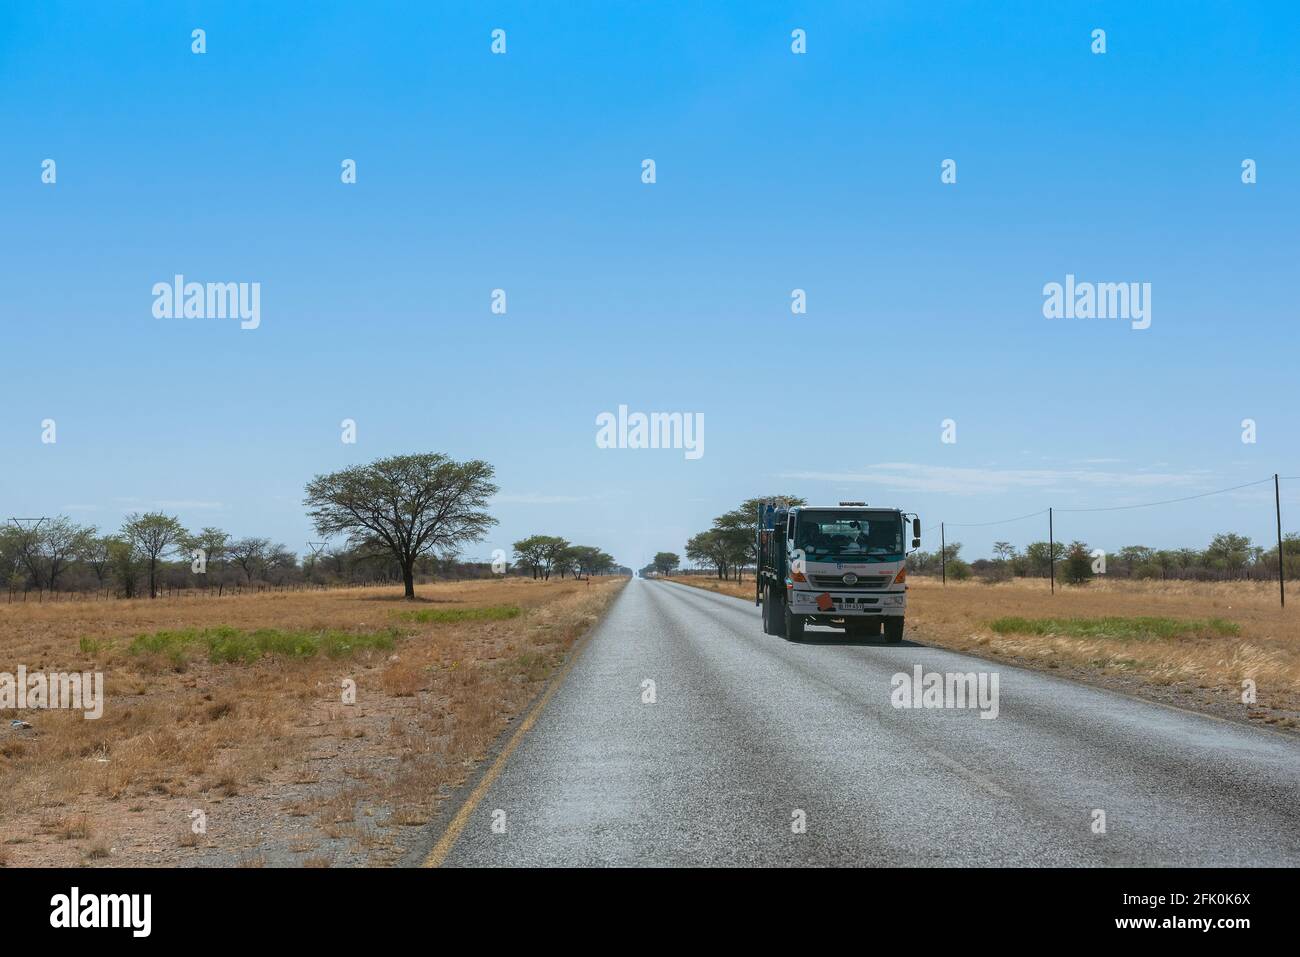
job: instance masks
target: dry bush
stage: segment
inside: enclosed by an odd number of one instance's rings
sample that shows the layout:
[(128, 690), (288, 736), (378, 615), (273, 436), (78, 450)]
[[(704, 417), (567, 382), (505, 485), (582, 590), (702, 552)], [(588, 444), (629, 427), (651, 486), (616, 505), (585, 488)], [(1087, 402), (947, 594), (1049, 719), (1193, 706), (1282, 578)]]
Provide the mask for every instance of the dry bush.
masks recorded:
[[(1046, 579), (1018, 579), (992, 587), (974, 581), (941, 583), (928, 577), (909, 578), (908, 635), (921, 642), (1048, 669), (1072, 668), (1101, 675), (1125, 676), (1154, 687), (1191, 687), (1222, 695), (1239, 695), (1244, 678), (1256, 682), (1261, 703), (1277, 709), (1300, 710), (1300, 615), (1294, 606), (1280, 609), (1276, 584), (1253, 582), (1205, 582), (1098, 579), (1078, 588), (1058, 584), (1054, 595)], [(1010, 616), (1038, 619), (1163, 617), (1175, 620), (1224, 619), (1237, 627), (1236, 635), (1133, 638), (1075, 637), (1065, 634), (998, 634), (989, 623)], [(673, 581), (753, 601), (753, 583), (722, 582), (703, 577), (682, 576)], [(1273, 716), (1283, 727), (1290, 718)]]
[[(128, 864), (150, 836), (174, 833), (174, 800), (258, 796), (295, 783), (334, 791), (336, 798), (257, 802), (269, 814), (315, 815), (332, 829), (353, 828), (357, 796), (369, 795), (399, 821), (428, 820), (439, 791), (458, 781), (533, 695), (625, 580), (549, 582), (509, 579), (420, 586), (421, 603), (402, 602), (399, 588), (274, 593), (202, 600), (178, 599), (0, 605), (0, 644), (9, 663), (47, 671), (100, 670), (106, 675), (104, 716), (94, 722), (68, 711), (5, 712), (0, 718), (21, 717), (34, 725), (20, 737), (0, 725), (0, 769), (7, 795), (0, 805), (0, 828), (7, 832), (53, 834), (42, 823), (89, 838), (92, 826), (116, 847), (113, 858)], [(137, 636), (212, 629), (367, 634), (398, 630), (393, 648), (363, 647), (341, 657), (269, 655), (249, 661), (213, 662), (202, 643), (137, 654), (130, 650)], [(80, 864), (76, 851), (62, 852), (57, 841), (31, 851), (32, 862)], [(340, 703), (341, 679), (357, 681), (357, 707)], [(411, 609), (449, 609), (458, 613), (409, 620)], [(309, 760), (318, 748), (340, 752), (337, 760)], [(135, 845), (116, 836), (127, 823), (138, 838)], [(189, 848), (202, 843), (185, 839), (165, 844)], [(348, 835), (374, 844), (374, 837), (355, 831)], [(21, 865), (28, 851), (10, 854)]]

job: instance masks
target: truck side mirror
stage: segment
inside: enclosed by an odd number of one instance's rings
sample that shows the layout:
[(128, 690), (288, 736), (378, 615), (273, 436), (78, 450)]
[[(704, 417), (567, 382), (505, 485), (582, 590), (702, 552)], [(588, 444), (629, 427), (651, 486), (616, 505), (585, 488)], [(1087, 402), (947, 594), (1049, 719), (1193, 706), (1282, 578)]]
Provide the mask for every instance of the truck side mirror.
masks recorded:
[(912, 549), (920, 548), (921, 542), (920, 538), (912, 538)]
[(913, 527), (913, 537), (918, 540), (914, 542), (914, 547), (919, 547), (919, 539), (921, 535), (921, 527), (919, 517), (914, 517), (912, 525)]

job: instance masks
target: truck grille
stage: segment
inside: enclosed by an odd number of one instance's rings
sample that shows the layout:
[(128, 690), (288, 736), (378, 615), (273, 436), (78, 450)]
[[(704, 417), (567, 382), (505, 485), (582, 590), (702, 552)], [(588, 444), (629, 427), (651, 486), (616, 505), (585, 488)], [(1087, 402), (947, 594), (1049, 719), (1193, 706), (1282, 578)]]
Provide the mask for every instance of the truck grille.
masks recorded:
[(843, 575), (810, 575), (809, 580), (815, 587), (837, 590), (866, 590), (883, 588), (887, 586), (891, 580), (891, 576), (859, 576), (856, 582), (850, 585), (843, 582)]

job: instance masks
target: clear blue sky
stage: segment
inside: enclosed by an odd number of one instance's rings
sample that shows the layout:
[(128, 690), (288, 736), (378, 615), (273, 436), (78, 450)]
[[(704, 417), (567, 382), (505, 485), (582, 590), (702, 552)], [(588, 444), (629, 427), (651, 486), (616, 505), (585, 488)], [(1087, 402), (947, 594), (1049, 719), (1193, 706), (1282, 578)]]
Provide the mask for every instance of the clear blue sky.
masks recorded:
[[(109, 528), (128, 510), (163, 507), (187, 522), (277, 538), (299, 552), (312, 534), (300, 501), (311, 475), (394, 452), (432, 450), (495, 464), (499, 528), (470, 557), (538, 531), (601, 546), (637, 567), (749, 495), (791, 491), (820, 502), (851, 498), (919, 511), (925, 524), (997, 520), (1049, 506), (1116, 505), (1178, 497), (1281, 473), (1300, 476), (1297, 362), (1300, 8), (1290, 3), (645, 3), (315, 3), (295, 14), (268, 3), (4, 3), (0, 8), (0, 315), (6, 386), (0, 422), (0, 513), (65, 514)], [(1103, 547), (1203, 545), (1216, 530), (1272, 540), (1271, 488), (1260, 487), (1171, 507), (1062, 516), (1057, 534)], [(153, 318), (151, 286), (178, 273), (192, 280), (261, 282), (262, 327)], [(1041, 287), (1070, 273), (1082, 280), (1151, 282), (1152, 324), (1043, 318)], [(704, 413), (705, 452), (597, 449), (595, 416), (618, 408)], [(1028, 524), (957, 532), (971, 558), (1002, 537), (1022, 544), (1046, 532)], [(1283, 490), (1288, 529), (1300, 528), (1300, 481)], [(807, 289), (808, 315), (790, 314), (791, 289)], [(339, 442), (341, 419), (358, 421), (358, 444)], [(507, 30), (507, 55), (489, 53), (492, 29)], [(342, 159), (358, 161), (357, 185), (340, 183)], [(790, 53), (792, 29), (807, 30), (808, 54)], [(958, 184), (940, 184), (940, 163), (957, 160)], [(488, 311), (496, 287), (507, 290), (508, 315)], [(190, 53), (192, 29), (207, 30), (207, 54)], [(1090, 31), (1107, 30), (1107, 53), (1090, 53)], [(40, 183), (43, 159), (57, 160), (57, 185)], [(1244, 158), (1258, 162), (1258, 184), (1240, 183)], [(943, 419), (957, 420), (957, 444), (939, 442)], [(1258, 443), (1240, 442), (1245, 417), (1258, 421)], [(57, 444), (40, 443), (44, 418), (57, 420)], [(658, 183), (641, 183), (642, 159), (656, 160)]]

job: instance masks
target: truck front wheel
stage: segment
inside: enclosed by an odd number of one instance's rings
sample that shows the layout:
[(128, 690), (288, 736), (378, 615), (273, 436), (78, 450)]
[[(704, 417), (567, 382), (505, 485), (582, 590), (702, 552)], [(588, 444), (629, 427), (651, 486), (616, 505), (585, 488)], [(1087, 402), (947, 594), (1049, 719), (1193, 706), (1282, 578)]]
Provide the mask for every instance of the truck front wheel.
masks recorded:
[(889, 617), (884, 619), (884, 640), (888, 643), (898, 643), (902, 641), (904, 630), (904, 617)]
[(796, 642), (803, 640), (805, 633), (805, 622), (803, 616), (791, 614), (788, 603), (783, 603), (784, 612), (783, 617), (784, 626), (783, 633), (788, 640)]

